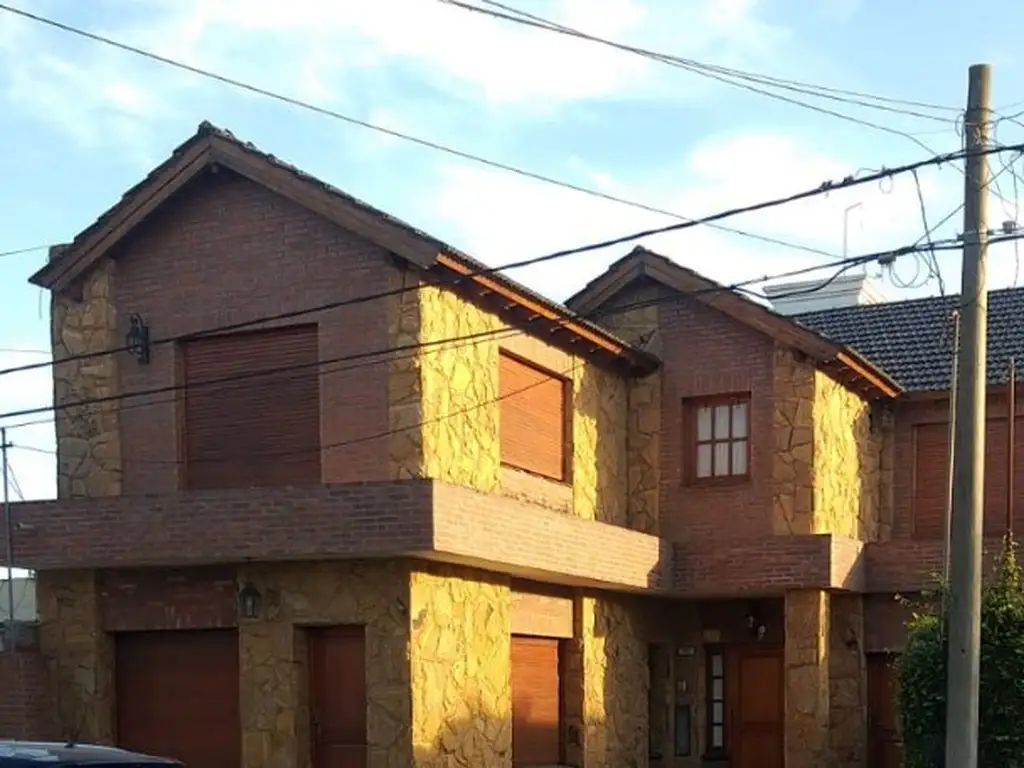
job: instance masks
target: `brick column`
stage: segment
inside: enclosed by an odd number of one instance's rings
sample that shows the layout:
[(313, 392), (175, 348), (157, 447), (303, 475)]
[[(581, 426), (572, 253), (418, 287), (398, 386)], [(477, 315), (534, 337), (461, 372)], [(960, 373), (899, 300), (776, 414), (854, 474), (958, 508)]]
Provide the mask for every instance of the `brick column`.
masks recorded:
[(787, 768), (816, 768), (830, 764), (829, 733), (830, 716), (829, 653), (830, 598), (827, 592), (820, 590), (795, 590), (787, 593), (785, 599), (785, 751)]

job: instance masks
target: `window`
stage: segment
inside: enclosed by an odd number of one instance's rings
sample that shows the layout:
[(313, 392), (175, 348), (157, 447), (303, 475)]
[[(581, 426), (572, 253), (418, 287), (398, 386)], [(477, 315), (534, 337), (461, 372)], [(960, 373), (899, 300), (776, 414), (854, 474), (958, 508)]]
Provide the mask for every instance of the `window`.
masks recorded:
[(719, 646), (706, 649), (707, 669), (707, 722), (708, 726), (707, 751), (710, 754), (725, 752), (725, 661), (723, 651)]
[(744, 395), (691, 401), (687, 410), (690, 424), (689, 435), (692, 447), (690, 477), (698, 481), (720, 478), (748, 476), (749, 470), (749, 397)]
[(501, 460), (504, 465), (536, 474), (553, 480), (569, 481), (569, 473), (569, 386), (567, 380), (503, 352), (500, 356), (499, 381), (500, 410), (499, 419)]
[(674, 757), (689, 757), (691, 753), (691, 709), (689, 704), (677, 704), (674, 709)]

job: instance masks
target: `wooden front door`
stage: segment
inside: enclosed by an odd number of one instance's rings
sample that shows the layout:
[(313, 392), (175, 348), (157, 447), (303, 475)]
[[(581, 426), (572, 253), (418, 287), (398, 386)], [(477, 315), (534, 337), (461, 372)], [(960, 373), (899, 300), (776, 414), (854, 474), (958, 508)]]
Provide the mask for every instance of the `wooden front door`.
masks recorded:
[(729, 668), (726, 679), (730, 690), (729, 720), (727, 724), (733, 768), (784, 768), (784, 650), (776, 645), (734, 649), (729, 655)]
[(189, 768), (232, 768), (240, 765), (240, 746), (238, 638), (235, 630), (219, 630), (142, 632), (122, 633), (116, 636), (115, 655), (117, 745), (133, 751), (179, 759)]
[(901, 768), (903, 761), (903, 752), (901, 739), (899, 733), (896, 701), (897, 691), (894, 664), (895, 658), (892, 654), (874, 653), (867, 655), (869, 742), (870, 765), (874, 768)]
[(310, 728), (313, 768), (365, 768), (367, 764), (367, 720), (365, 632), (363, 626), (335, 626), (309, 630)]

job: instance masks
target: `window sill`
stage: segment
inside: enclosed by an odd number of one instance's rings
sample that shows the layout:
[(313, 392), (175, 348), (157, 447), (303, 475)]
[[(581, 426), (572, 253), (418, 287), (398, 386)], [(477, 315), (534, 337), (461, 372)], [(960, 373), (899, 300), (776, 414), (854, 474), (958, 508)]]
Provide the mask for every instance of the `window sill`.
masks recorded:
[(716, 477), (684, 480), (682, 487), (695, 489), (729, 487), (736, 487), (748, 485), (752, 484), (752, 478), (750, 474), (743, 475), (735, 475)]

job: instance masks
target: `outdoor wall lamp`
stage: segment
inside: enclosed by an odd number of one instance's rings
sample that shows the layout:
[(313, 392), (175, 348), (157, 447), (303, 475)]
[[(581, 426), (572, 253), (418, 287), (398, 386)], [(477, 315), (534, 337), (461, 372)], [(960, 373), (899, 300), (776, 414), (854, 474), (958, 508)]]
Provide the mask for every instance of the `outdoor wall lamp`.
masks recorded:
[(766, 633), (766, 626), (760, 619), (756, 607), (752, 607), (748, 612), (747, 617), (747, 625), (748, 629), (759, 641), (763, 639)]
[(128, 352), (137, 360), (140, 365), (144, 365), (150, 363), (150, 337), (149, 328), (138, 313), (132, 313), (129, 317), (129, 329), (125, 337), (125, 346)]
[(250, 582), (247, 582), (238, 595), (240, 609), (243, 617), (247, 619), (254, 619), (259, 617), (262, 601), (262, 596), (257, 587)]

